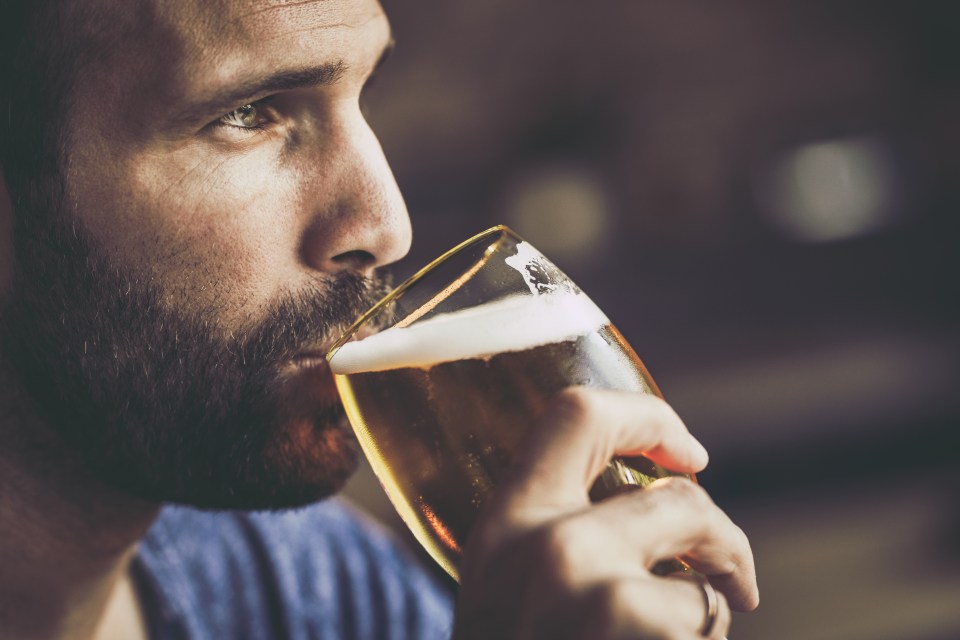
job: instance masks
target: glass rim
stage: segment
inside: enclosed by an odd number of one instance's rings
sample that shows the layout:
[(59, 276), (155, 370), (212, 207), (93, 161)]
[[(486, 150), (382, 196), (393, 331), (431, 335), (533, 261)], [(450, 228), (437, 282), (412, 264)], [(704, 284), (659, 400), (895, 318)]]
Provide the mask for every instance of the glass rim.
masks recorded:
[(506, 225), (499, 224), (476, 234), (459, 243), (446, 251), (410, 276), (387, 294), (355, 320), (334, 343), (325, 356), (326, 361), (330, 362), (340, 348), (351, 339), (362, 326), (379, 313), (386, 306), (392, 302), (434, 270), (465, 249), (489, 237), (498, 236), (508, 236), (518, 241), (522, 241), (519, 235)]

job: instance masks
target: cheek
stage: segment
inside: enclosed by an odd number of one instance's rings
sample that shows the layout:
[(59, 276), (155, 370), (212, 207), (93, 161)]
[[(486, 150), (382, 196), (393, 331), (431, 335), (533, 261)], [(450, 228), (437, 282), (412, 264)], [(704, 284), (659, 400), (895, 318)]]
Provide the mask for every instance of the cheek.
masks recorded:
[(153, 210), (166, 212), (155, 217), (162, 221), (154, 236), (170, 250), (182, 252), (160, 266), (166, 277), (174, 276), (187, 294), (208, 299), (208, 306), (218, 305), (225, 316), (254, 313), (272, 300), (278, 291), (289, 283), (297, 271), (297, 251), (299, 231), (296, 222), (296, 182), (292, 177), (251, 155), (226, 161), (209, 171), (181, 180), (175, 194), (170, 191), (160, 192), (154, 202)]
[(225, 158), (164, 158), (162, 163), (130, 163), (131, 171), (115, 180), (115, 197), (96, 192), (100, 205), (93, 232), (116, 255), (120, 255), (161, 286), (168, 304), (216, 311), (226, 327), (235, 326), (269, 304), (282, 288), (287, 288), (297, 271), (298, 226), (296, 221), (297, 183), (293, 175), (280, 169), (261, 154), (251, 153)]

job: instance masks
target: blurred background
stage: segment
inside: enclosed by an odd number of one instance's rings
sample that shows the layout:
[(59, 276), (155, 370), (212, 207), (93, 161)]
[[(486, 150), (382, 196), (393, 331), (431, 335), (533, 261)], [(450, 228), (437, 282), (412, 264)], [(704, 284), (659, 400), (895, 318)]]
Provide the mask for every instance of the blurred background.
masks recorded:
[[(500, 222), (514, 227), (577, 281), (631, 341), (672, 404), (713, 455), (701, 482), (753, 539), (762, 594), (760, 610), (735, 618), (732, 639), (943, 640), (960, 638), (960, 259), (957, 210), (960, 191), (960, 3), (927, 1), (761, 0), (735, 2), (514, 0), (388, 2), (384, 3), (395, 30), (397, 50), (368, 94), (368, 110), (414, 217), (414, 249), (401, 271), (407, 273), (474, 232)], [(356, 478), (350, 492), (390, 520), (372, 477)]]

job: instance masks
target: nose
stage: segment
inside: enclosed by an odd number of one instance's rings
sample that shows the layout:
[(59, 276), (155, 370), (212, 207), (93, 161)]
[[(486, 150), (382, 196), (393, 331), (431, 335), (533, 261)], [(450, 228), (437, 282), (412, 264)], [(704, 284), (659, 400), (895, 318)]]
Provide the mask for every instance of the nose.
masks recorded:
[(338, 135), (327, 141), (326, 150), (318, 160), (314, 183), (310, 188), (308, 207), (310, 218), (302, 239), (301, 256), (308, 267), (330, 273), (349, 270), (368, 275), (375, 269), (402, 258), (409, 249), (411, 241), (411, 226), (405, 203), (378, 140), (363, 118), (359, 117)]

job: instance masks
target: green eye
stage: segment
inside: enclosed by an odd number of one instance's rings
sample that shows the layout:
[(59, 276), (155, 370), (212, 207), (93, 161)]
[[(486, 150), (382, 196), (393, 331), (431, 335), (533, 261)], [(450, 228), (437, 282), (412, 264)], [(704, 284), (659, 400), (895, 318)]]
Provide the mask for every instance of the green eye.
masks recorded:
[(220, 118), (220, 122), (227, 125), (245, 129), (252, 129), (257, 128), (263, 124), (266, 119), (260, 112), (259, 107), (255, 104), (247, 104), (236, 109), (226, 114)]

